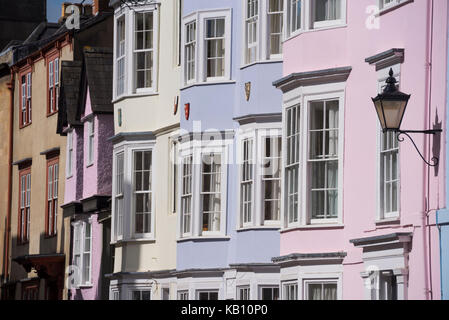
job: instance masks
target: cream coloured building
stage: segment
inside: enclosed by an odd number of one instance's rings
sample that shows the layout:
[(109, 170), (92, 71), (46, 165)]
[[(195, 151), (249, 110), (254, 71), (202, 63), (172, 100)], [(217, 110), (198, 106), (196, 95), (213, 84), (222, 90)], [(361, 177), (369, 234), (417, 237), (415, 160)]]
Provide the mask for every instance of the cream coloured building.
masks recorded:
[(179, 32), (182, 1), (178, 0), (154, 1), (141, 1), (137, 4), (125, 1), (113, 0), (110, 4), (115, 8), (114, 37), (114, 81), (113, 92), (115, 136), (111, 138), (114, 145), (113, 162), (112, 231), (112, 243), (115, 247), (114, 273), (110, 275), (110, 298), (115, 300), (142, 299), (167, 299), (176, 297), (176, 280), (171, 274), (176, 268), (176, 188), (177, 165), (171, 159), (177, 159), (177, 138), (181, 112), (178, 106), (180, 75), (180, 36)]

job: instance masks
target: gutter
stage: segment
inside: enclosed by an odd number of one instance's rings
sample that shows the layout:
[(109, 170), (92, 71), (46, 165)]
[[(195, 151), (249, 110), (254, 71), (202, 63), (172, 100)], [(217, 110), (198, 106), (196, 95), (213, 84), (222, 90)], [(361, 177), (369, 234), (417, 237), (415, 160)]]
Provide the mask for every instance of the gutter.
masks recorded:
[(11, 215), (12, 193), (12, 172), (13, 164), (12, 166), (13, 156), (13, 130), (14, 108), (14, 89), (15, 85), (14, 78), (14, 73), (11, 69), (11, 74), (10, 81), (7, 85), (10, 93), (10, 117), (9, 122), (10, 126), (9, 141), (9, 153), (8, 166), (9, 170), (8, 175), (7, 205), (6, 237), (5, 250), (4, 272), (3, 273), (5, 276), (5, 282), (7, 282), (9, 278), (9, 255), (11, 232)]

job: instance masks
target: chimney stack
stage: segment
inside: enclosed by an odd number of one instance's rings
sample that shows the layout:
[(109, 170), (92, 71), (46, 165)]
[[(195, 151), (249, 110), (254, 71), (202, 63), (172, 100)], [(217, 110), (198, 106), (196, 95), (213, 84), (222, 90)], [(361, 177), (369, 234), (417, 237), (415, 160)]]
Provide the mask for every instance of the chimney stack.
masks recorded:
[(102, 12), (108, 9), (109, 7), (109, 1), (111, 0), (93, 0), (93, 15), (97, 15), (100, 12)]
[(83, 14), (87, 16), (91, 16), (93, 13), (93, 9), (91, 4), (84, 4), (83, 9)]
[(72, 12), (70, 9), (67, 13), (67, 8), (72, 5), (78, 7), (80, 15), (81, 14), (83, 14), (83, 8), (81, 4), (77, 3), (64, 2), (63, 4), (62, 2), (62, 9), (61, 16), (60, 20), (66, 18), (72, 14)]

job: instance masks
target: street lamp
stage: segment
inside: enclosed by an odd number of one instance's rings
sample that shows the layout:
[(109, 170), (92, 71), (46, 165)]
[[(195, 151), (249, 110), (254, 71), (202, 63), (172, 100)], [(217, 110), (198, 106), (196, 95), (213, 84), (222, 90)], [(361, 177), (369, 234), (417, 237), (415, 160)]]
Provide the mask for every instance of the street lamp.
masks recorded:
[(386, 86), (382, 93), (375, 98), (372, 98), (375, 108), (377, 114), (384, 133), (389, 131), (391, 132), (398, 133), (397, 137), (398, 141), (403, 142), (405, 138), (401, 138), (401, 135), (406, 135), (412, 142), (416, 150), (427, 165), (432, 166), (437, 166), (439, 161), (436, 157), (432, 158), (433, 165), (426, 161), (409, 134), (412, 133), (418, 133), (434, 135), (443, 131), (441, 129), (425, 130), (402, 130), (400, 129), (405, 112), (411, 95), (406, 94), (399, 91), (396, 84), (397, 82), (393, 75), (394, 74), (392, 69), (390, 69), (389, 76), (386, 81)]

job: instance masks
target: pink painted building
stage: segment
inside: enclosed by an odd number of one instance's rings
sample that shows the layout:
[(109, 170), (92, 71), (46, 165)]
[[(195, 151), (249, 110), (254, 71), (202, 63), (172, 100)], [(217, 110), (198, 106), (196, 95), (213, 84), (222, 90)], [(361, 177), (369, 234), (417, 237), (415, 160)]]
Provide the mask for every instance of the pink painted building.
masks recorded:
[(91, 300), (108, 299), (109, 293), (109, 284), (104, 275), (112, 271), (112, 263), (110, 243), (110, 201), (112, 186), (112, 143), (108, 140), (113, 134), (112, 81), (112, 50), (101, 48), (84, 49), (83, 60), (78, 62), (63, 62), (61, 80), (63, 89), (61, 94), (64, 101), (64, 112), (61, 112), (60, 125), (67, 136), (67, 154), (66, 185), (63, 209), (65, 217), (70, 217), (70, 233), (68, 233), (71, 239), (70, 258), (71, 263), (67, 270), (68, 276), (67, 285), (69, 289), (69, 298), (76, 300)]
[(439, 129), (445, 123), (447, 52), (448, 1), (416, 0), (300, 0), (287, 2), (286, 23), (287, 38), (284, 44), (284, 77), (273, 84), (283, 92), (283, 213), (283, 228), (281, 232), (281, 256), (273, 259), (281, 268), (282, 299), (440, 299), (440, 286), (438, 230), (435, 224), (436, 209), (445, 208), (445, 135), (426, 136), (421, 133), (412, 136), (427, 161), (439, 156), (439, 165), (431, 168), (424, 163), (408, 138), (399, 143), (393, 133), (383, 134), (371, 99), (382, 90), (390, 68), (398, 81), (400, 90), (411, 95), (401, 128), (409, 130)]

